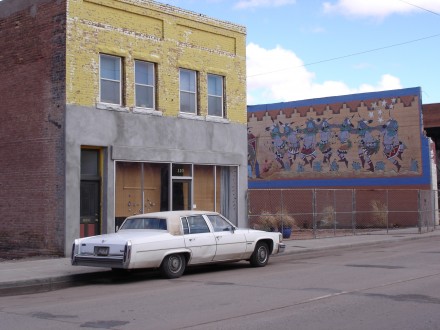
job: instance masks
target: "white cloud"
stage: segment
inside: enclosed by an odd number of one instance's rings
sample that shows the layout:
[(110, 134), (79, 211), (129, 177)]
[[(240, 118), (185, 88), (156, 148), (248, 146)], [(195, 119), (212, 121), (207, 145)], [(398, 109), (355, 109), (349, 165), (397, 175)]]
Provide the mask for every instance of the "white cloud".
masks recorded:
[(234, 8), (239, 9), (243, 9), (259, 7), (278, 7), (286, 5), (293, 4), (297, 1), (295, 0), (239, 0), (234, 7)]
[(303, 62), (294, 52), (284, 49), (280, 46), (267, 50), (254, 43), (250, 43), (247, 47), (247, 102), (249, 105), (300, 100), (357, 93), (377, 91), (402, 88), (399, 78), (393, 76), (388, 74), (383, 74), (374, 85), (368, 84), (362, 84), (356, 87), (351, 87), (342, 81), (335, 81), (331, 80), (320, 83), (316, 83), (316, 74), (307, 70)]
[(350, 17), (375, 17), (381, 19), (393, 14), (404, 14), (412, 12), (425, 12), (422, 8), (429, 11), (440, 12), (440, 0), (413, 0), (408, 3), (403, 1), (373, 0), (338, 0), (333, 3), (331, 2), (323, 2), (323, 8), (326, 13), (335, 13)]

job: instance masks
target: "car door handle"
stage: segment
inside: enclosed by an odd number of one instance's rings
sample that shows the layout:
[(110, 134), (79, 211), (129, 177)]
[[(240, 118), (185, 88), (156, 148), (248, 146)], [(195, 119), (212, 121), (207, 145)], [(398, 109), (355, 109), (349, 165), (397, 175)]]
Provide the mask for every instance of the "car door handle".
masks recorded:
[(196, 239), (194, 238), (189, 238), (189, 241), (194, 241)]
[(220, 240), (221, 236), (216, 236), (216, 239), (219, 240)]

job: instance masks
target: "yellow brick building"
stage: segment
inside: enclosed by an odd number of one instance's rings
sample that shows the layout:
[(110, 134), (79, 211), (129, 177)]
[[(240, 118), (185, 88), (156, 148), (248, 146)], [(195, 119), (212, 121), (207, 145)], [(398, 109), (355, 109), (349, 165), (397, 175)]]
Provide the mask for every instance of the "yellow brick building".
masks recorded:
[(245, 28), (231, 23), (215, 20), (205, 16), (167, 5), (160, 4), (152, 1), (132, 0), (71, 0), (69, 4), (69, 15), (67, 23), (67, 103), (84, 106), (95, 106), (99, 104), (99, 54), (108, 54), (123, 58), (124, 74), (124, 110), (131, 112), (136, 105), (134, 98), (134, 60), (150, 61), (156, 65), (159, 79), (157, 89), (157, 105), (154, 110), (160, 111), (164, 116), (179, 116), (179, 68), (194, 70), (198, 72), (199, 94), (198, 116), (208, 116), (207, 87), (207, 73), (216, 74), (225, 77), (225, 107), (228, 121), (236, 123), (246, 124), (245, 72)]
[(246, 32), (244, 27), (171, 6), (145, 0), (70, 0), (68, 4), (66, 26), (66, 108), (67, 188), (66, 211), (68, 215), (66, 249), (75, 237), (114, 231), (124, 218), (130, 215), (152, 211), (180, 209), (206, 209), (219, 211), (239, 225), (246, 225), (245, 196), (247, 184), (246, 173), (246, 87), (245, 44)]

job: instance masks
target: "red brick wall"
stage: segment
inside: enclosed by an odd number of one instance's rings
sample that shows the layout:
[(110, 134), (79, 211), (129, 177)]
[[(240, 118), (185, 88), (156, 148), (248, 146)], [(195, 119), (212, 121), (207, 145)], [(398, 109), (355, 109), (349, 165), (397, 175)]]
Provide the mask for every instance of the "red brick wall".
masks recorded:
[(65, 1), (55, 0), (5, 0), (0, 3), (0, 185), (0, 258), (11, 258), (38, 255), (62, 255), (64, 251), (64, 195), (65, 149), (64, 145), (65, 97), (65, 40), (66, 6)]
[(435, 103), (433, 104), (424, 104), (422, 107), (424, 128), (427, 128), (440, 127), (440, 103)]

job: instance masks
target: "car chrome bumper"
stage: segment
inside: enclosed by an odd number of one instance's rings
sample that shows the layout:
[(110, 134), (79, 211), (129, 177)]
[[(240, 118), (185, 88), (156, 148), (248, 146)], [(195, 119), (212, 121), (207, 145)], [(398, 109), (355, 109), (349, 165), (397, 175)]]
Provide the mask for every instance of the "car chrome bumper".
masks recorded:
[(105, 267), (112, 268), (124, 268), (123, 257), (124, 256), (110, 257), (87, 256), (75, 255), (72, 259), (72, 265), (79, 266)]
[(283, 243), (279, 243), (278, 246), (278, 253), (283, 253), (285, 251), (286, 245)]

